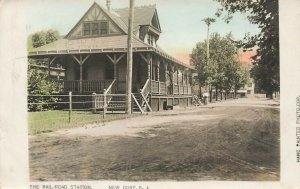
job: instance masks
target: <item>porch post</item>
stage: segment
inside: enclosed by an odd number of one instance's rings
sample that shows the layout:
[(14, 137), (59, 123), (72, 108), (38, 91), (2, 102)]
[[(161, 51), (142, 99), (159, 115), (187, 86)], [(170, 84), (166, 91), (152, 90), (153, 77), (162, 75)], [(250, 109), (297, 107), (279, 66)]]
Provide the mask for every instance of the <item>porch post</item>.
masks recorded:
[(114, 79), (117, 80), (117, 64), (114, 64)]
[(152, 80), (151, 79), (152, 73), (151, 74), (152, 70), (151, 68), (152, 66), (152, 58), (150, 54), (151, 53), (147, 53), (147, 54), (146, 58), (142, 53), (139, 54), (143, 60), (147, 63), (147, 73), (148, 79)]
[(167, 63), (164, 64), (165, 76), (165, 81), (167, 84), (168, 72), (168, 67)]
[[(118, 58), (117, 55), (118, 54), (114, 54), (112, 58), (109, 54), (106, 54), (106, 55), (111, 62), (113, 63), (114, 67), (114, 80), (118, 81), (116, 80), (118, 79), (117, 74), (117, 66), (118, 62), (127, 54), (123, 53), (125, 54), (121, 54)], [(118, 82), (117, 84), (117, 89), (118, 87)]]
[(190, 71), (187, 71), (187, 80), (188, 92), (189, 96), (191, 93), (190, 89), (191, 85)]
[(151, 73), (150, 79), (154, 78), (153, 77), (153, 70), (152, 72), (153, 68), (153, 61), (151, 57), (150, 59), (150, 54), (148, 54), (148, 55), (150, 62), (150, 75)]
[(177, 80), (177, 85), (179, 85), (179, 68), (176, 68)]
[(152, 76), (153, 62), (152, 55), (151, 57), (150, 53), (148, 53), (148, 59), (150, 62), (150, 75), (151, 73), (150, 78), (150, 93), (152, 96), (152, 89), (153, 91), (152, 86), (152, 81), (151, 80), (153, 76)]
[(82, 56), (81, 54), (79, 58), (80, 64), (79, 62), (80, 66), (80, 93), (84, 92), (83, 91), (83, 67), (82, 60)]
[(173, 74), (170, 74), (171, 78), (171, 83), (172, 81), (171, 86), (172, 84), (172, 89), (171, 94), (174, 95), (174, 85), (175, 81), (174, 80), (174, 76), (175, 70), (174, 65), (171, 65), (171, 73)]
[(186, 94), (186, 87), (187, 89), (186, 85), (186, 81), (185, 83), (186, 77), (185, 76), (186, 72), (184, 69), (182, 72), (182, 80), (183, 90), (183, 94)]
[[(148, 61), (147, 61), (147, 66), (148, 66), (148, 79), (150, 79), (151, 80), (151, 65), (153, 64), (150, 62), (150, 60), (148, 59)], [(151, 58), (148, 56), (148, 58)], [(149, 54), (148, 54), (149, 55)]]
[(160, 61), (158, 61), (157, 64), (157, 80), (160, 81)]
[(187, 77), (187, 81), (189, 87), (191, 84), (191, 77), (190, 72), (186, 73), (188, 74)]
[(176, 72), (177, 74), (177, 81), (178, 91), (178, 95), (180, 95), (180, 90), (179, 77), (179, 69), (178, 67)]
[(74, 55), (71, 56), (77, 61), (77, 62), (80, 66), (80, 81), (79, 83), (80, 93), (84, 92), (83, 91), (83, 65), (90, 56), (91, 55), (87, 55), (84, 59), (81, 58), (83, 58), (81, 54), (79, 55), (79, 59)]
[(160, 65), (160, 61), (158, 59), (157, 66), (157, 74), (158, 88), (158, 92), (160, 95), (160, 75), (159, 77), (160, 71), (160, 67), (159, 69)]
[(54, 58), (49, 57), (48, 60), (48, 77), (50, 80), (51, 73), (50, 75), (51, 71), (50, 73), (51, 64), (55, 61), (57, 57), (52, 57)]
[(186, 71), (184, 69), (182, 72), (182, 85), (186, 85), (186, 80), (185, 82), (186, 79), (185, 74), (186, 76)]
[(168, 88), (168, 81), (167, 83), (168, 79), (167, 81), (168, 75), (168, 66), (166, 62), (164, 62), (164, 66), (165, 76), (165, 87), (166, 85), (165, 91), (165, 95), (169, 94), (168, 93), (168, 90), (167, 92)]

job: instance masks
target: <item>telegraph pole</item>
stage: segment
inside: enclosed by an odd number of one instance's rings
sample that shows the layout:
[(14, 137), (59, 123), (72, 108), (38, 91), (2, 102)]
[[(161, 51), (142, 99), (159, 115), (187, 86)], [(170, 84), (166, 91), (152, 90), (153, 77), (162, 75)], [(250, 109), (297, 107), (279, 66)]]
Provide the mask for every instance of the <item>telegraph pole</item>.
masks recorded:
[[(206, 24), (208, 26), (207, 33), (207, 65), (211, 64), (210, 63), (209, 58), (210, 60), (209, 45), (209, 31), (211, 23), (215, 22), (215, 19), (207, 17), (208, 18), (203, 19), (203, 20)], [(210, 84), (209, 86), (210, 100), (211, 103), (212, 101), (212, 91), (211, 93), (212, 89)]]
[(129, 14), (128, 23), (128, 38), (127, 51), (128, 49), (127, 58), (127, 66), (126, 85), (126, 95), (127, 99), (126, 100), (127, 110), (126, 110), (129, 115), (132, 113), (131, 95), (132, 91), (132, 69), (133, 61), (132, 63), (133, 58), (132, 45), (133, 25), (134, 6), (134, 0), (130, 0)]
[(207, 35), (207, 60), (209, 63), (209, 56), (210, 58), (209, 49), (209, 31), (211, 23), (215, 22), (215, 19), (211, 18), (208, 17), (208, 18), (203, 19), (203, 20), (206, 24), (208, 26)]

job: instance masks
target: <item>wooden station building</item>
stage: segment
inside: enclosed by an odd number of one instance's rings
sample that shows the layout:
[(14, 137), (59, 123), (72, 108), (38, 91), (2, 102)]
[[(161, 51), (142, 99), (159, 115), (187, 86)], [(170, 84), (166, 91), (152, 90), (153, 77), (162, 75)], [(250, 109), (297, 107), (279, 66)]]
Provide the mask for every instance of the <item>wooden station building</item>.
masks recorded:
[[(65, 37), (54, 42), (31, 50), (28, 55), (29, 58), (38, 59), (43, 59), (48, 58), (50, 64), (54, 62), (62, 65), (65, 70), (65, 76), (63, 81), (60, 81), (62, 85), (62, 92), (65, 93), (70, 91), (78, 94), (88, 94), (95, 93), (100, 94), (106, 92), (113, 94), (125, 94), (126, 89), (127, 41), (129, 8), (112, 9), (109, 2), (105, 8), (95, 2)], [(167, 106), (182, 105), (187, 106), (191, 104), (192, 94), (191, 88), (192, 74), (195, 70), (193, 67), (178, 60), (169, 55), (156, 45), (162, 32), (155, 4), (148, 6), (135, 7), (134, 13), (133, 32), (133, 74), (132, 93), (141, 95), (148, 105), (148, 110), (159, 111)]]

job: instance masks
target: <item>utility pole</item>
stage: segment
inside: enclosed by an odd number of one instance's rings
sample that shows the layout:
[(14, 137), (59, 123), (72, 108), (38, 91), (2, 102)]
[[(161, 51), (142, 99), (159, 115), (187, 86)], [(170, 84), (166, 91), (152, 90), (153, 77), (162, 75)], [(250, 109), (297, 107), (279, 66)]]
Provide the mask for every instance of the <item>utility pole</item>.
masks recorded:
[(208, 26), (207, 35), (207, 60), (209, 64), (209, 56), (210, 58), (209, 49), (209, 31), (211, 23), (215, 22), (215, 19), (207, 17), (208, 18), (203, 19), (203, 20), (206, 24)]
[[(215, 22), (215, 19), (207, 17), (208, 18), (203, 19), (204, 23), (205, 22), (208, 27), (207, 32), (207, 65), (211, 64), (210, 63), (209, 58), (210, 60), (209, 45), (209, 31), (211, 23)], [(210, 101), (211, 103), (212, 101), (212, 90), (211, 85), (209, 85)]]
[(132, 63), (133, 58), (132, 45), (133, 25), (134, 5), (134, 0), (130, 0), (129, 14), (128, 23), (128, 38), (127, 51), (128, 49), (127, 58), (127, 66), (126, 85), (126, 95), (127, 99), (126, 100), (127, 110), (126, 110), (129, 115), (132, 113), (131, 95), (132, 93), (132, 69), (133, 61)]

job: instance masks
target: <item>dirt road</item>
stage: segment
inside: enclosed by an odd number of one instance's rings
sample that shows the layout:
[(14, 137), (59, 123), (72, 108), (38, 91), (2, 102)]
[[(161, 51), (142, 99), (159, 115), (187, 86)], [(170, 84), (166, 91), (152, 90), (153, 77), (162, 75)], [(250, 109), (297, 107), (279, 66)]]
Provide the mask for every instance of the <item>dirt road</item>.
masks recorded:
[(279, 107), (277, 103), (271, 100), (263, 99), (239, 99), (218, 103), (214, 103), (204, 107), (193, 107), (185, 109), (180, 109), (131, 118), (126, 120), (120, 120), (98, 125), (94, 124), (68, 130), (64, 130), (30, 137), (30, 172), (32, 181), (79, 180), (207, 180), (279, 180), (280, 165), (279, 136)]

